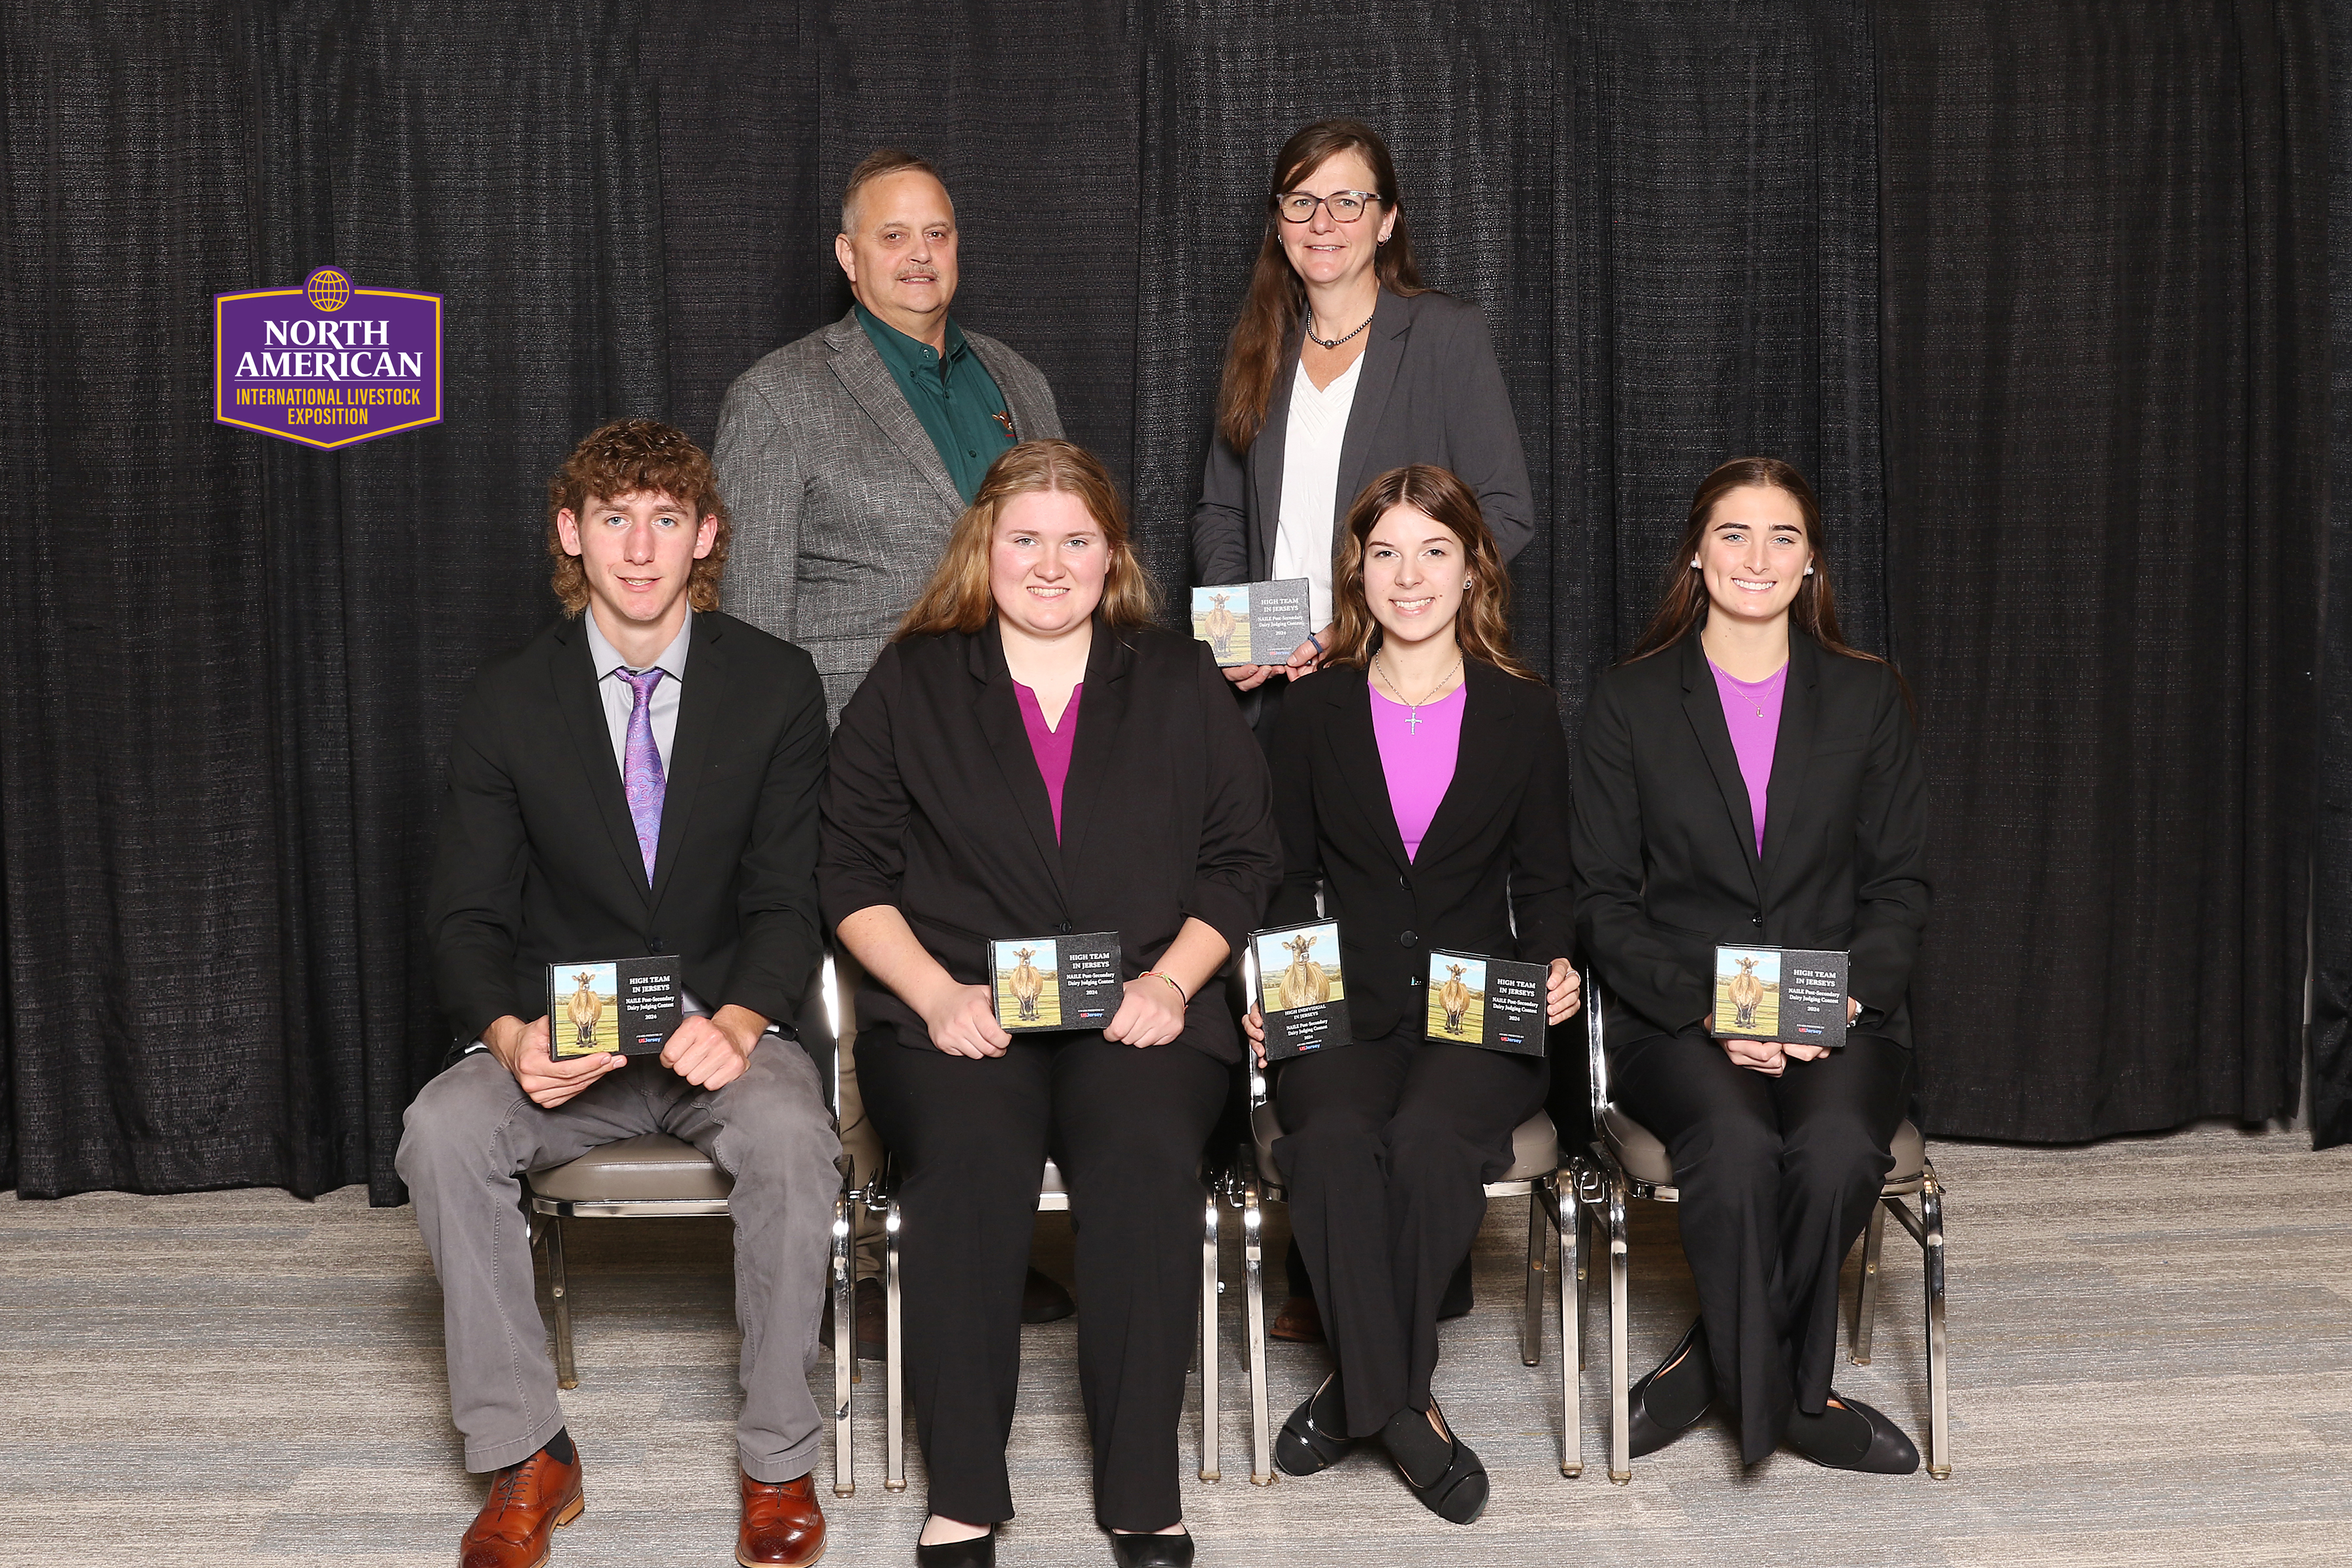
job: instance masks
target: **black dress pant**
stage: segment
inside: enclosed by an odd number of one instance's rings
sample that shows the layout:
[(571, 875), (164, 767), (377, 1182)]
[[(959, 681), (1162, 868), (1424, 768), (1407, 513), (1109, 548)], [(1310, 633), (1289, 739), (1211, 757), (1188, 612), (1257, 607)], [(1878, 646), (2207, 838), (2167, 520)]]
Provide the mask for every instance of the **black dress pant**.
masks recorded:
[(1107, 1042), (1097, 1031), (1016, 1037), (1003, 1057), (976, 1060), (902, 1044), (888, 1026), (864, 1030), (856, 1046), (866, 1109), (900, 1163), (901, 1258), (908, 1384), (929, 1474), (930, 1511), (971, 1523), (995, 1523), (1013, 1517), (1004, 1456), (1017, 1402), (1022, 1300), (1043, 1165), (1050, 1150), (1067, 1184), (1076, 1244), (1078, 1362), (1092, 1441), (1097, 1521), (1108, 1530), (1155, 1531), (1180, 1521), (1177, 1438), (1200, 1300), (1202, 1191), (1198, 1161), (1223, 1107), (1230, 1068), (1181, 1041), (1147, 1049)]
[(1544, 1103), (1545, 1059), (1394, 1035), (1290, 1059), (1274, 1073), (1274, 1101), (1284, 1133), (1272, 1149), (1287, 1191), (1293, 1235), (1310, 1277), (1326, 1335), (1340, 1373), (1349, 1436), (1370, 1436), (1402, 1409), (1427, 1410), (1438, 1355), (1436, 1324), (1447, 1285), (1475, 1238), (1486, 1207), (1484, 1186), (1510, 1166), (1513, 1131)]
[(1720, 1043), (1696, 1028), (1673, 1036), (1651, 1036), (1612, 1048), (1612, 1097), (1665, 1143), (1674, 1166), (1683, 1243), (1695, 1279), (1720, 1397), (1736, 1406), (1744, 1462), (1758, 1463), (1780, 1443), (1792, 1406), (1818, 1415), (1826, 1405), (1836, 1349), (1839, 1277), (1844, 1258), (1865, 1226), (1892, 1163), (1891, 1142), (1906, 1113), (1913, 1074), (1909, 1050), (1878, 1036), (1850, 1036), (1844, 1047), (1814, 1062), (1790, 1061), (1779, 1079), (1733, 1064)]

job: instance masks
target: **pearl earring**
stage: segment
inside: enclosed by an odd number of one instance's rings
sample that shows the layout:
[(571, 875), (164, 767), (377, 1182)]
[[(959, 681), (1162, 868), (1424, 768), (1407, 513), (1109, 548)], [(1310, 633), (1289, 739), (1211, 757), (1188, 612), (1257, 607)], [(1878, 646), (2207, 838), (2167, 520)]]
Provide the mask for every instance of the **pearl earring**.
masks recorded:
[(1701, 565), (1700, 560), (1695, 556), (1691, 561), (1690, 564), (1693, 569), (1699, 569)]

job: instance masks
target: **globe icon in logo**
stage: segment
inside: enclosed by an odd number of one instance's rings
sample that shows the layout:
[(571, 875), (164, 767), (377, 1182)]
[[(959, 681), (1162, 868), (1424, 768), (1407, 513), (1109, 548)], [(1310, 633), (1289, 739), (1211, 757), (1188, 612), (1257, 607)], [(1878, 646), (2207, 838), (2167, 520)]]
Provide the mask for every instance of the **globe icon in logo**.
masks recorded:
[(310, 305), (322, 312), (331, 313), (340, 310), (350, 301), (351, 287), (348, 277), (336, 268), (328, 267), (316, 269), (306, 280), (304, 291)]

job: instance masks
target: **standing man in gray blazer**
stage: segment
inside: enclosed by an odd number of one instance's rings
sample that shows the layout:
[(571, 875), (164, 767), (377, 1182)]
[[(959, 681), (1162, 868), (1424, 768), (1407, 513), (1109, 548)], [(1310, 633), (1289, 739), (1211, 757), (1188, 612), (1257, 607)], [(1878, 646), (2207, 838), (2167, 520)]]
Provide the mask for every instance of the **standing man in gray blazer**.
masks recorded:
[[(935, 167), (908, 152), (882, 148), (861, 161), (845, 184), (835, 250), (856, 302), (840, 321), (768, 354), (735, 381), (722, 405), (715, 456), (718, 483), (735, 528), (722, 604), (729, 613), (808, 651), (823, 681), (828, 721), (836, 721), (902, 616), (929, 580), (953, 527), (995, 458), (1018, 440), (1064, 435), (1048, 383), (1030, 363), (994, 339), (963, 330), (950, 317), (960, 262), (953, 205)], [(885, 1153), (856, 1084), (853, 1009), (844, 1005), (839, 1044), (841, 1143), (861, 1184), (870, 1180)], [(861, 1215), (857, 1252), (856, 1353), (879, 1360), (884, 1338), (880, 1225)], [(1033, 1268), (1024, 1300), (1024, 1321), (1051, 1321), (1073, 1310), (1066, 1290)], [(855, 963), (843, 953), (845, 998), (854, 991)]]
[(958, 239), (951, 200), (935, 169), (909, 153), (886, 148), (865, 158), (847, 182), (835, 251), (856, 301), (840, 321), (767, 355), (734, 382), (722, 405), (715, 456), (719, 485), (737, 531), (724, 602), (728, 612), (809, 650), (824, 682), (829, 719), (836, 720), (903, 614), (932, 574), (951, 529), (994, 458), (1018, 439), (1063, 436), (1050, 385), (1030, 363), (994, 339), (962, 330), (949, 314), (958, 281)]

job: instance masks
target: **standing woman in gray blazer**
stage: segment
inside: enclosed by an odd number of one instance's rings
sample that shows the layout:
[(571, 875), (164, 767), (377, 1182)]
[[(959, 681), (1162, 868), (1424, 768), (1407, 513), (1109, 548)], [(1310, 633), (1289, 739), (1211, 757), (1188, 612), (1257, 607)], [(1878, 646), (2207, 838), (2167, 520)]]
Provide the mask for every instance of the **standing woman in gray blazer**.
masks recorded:
[(1243, 691), (1313, 671), (1330, 638), (1332, 568), (1342, 516), (1373, 476), (1412, 463), (1447, 468), (1468, 484), (1506, 561), (1534, 535), (1533, 500), (1528, 468), (1497, 361), (1479, 308), (1428, 288), (1418, 275), (1390, 150), (1376, 131), (1358, 121), (1339, 119), (1310, 123), (1286, 142), (1276, 161), (1261, 249), (1224, 360), (1216, 426), (1191, 530), (1195, 581), (1206, 585), (1307, 576), (1317, 632), (1283, 664), (1235, 667), (1223, 672)]

